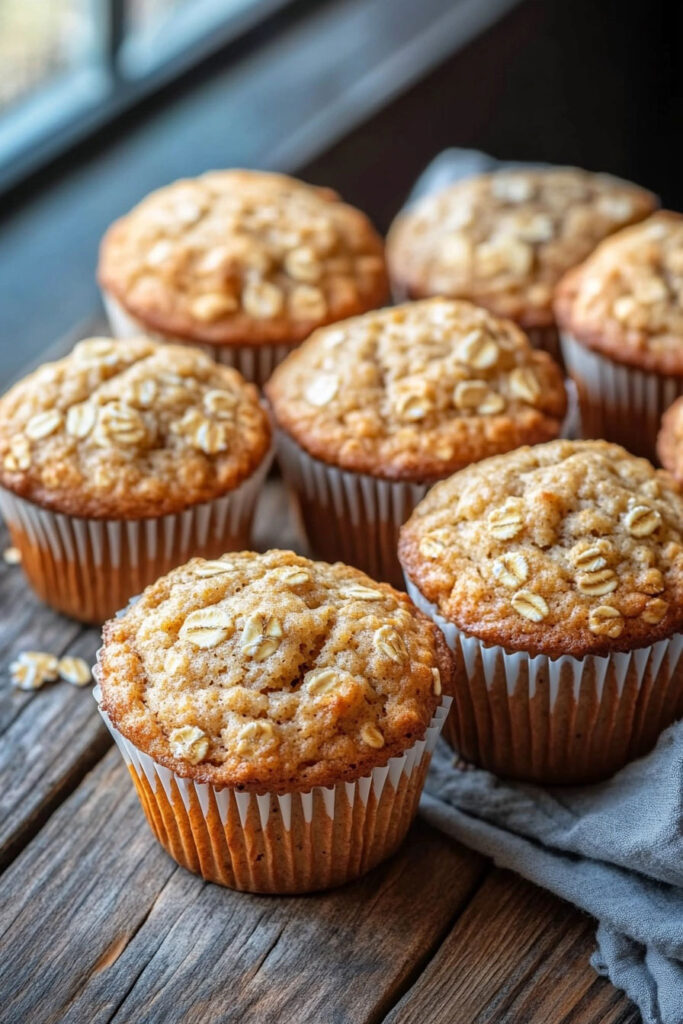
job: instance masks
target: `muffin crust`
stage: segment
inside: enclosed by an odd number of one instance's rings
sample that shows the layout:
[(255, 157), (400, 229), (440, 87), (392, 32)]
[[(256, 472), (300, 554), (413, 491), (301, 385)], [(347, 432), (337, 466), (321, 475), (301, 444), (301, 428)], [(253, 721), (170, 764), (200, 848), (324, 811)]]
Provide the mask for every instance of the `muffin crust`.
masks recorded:
[(161, 764), (194, 780), (252, 791), (299, 791), (356, 779), (401, 753), (421, 737), (443, 694), (450, 691), (454, 664), (440, 631), (402, 594), (343, 564), (315, 563), (287, 551), (270, 551), (261, 556), (247, 552), (226, 555), (213, 563), (196, 558), (151, 585), (122, 617), (106, 623), (99, 672), (103, 705), (117, 729)]
[(509, 650), (550, 656), (600, 654), (645, 646), (679, 631), (683, 622), (683, 497), (673, 478), (618, 446), (601, 441), (558, 441), (497, 456), (468, 468), (433, 487), (401, 531), (399, 554), (403, 567), (425, 597), (464, 632)]
[(555, 308), (559, 325), (586, 345), (617, 362), (661, 374), (683, 376), (683, 215), (662, 210), (641, 223), (620, 232), (601, 244), (586, 261), (565, 275), (557, 289)]
[(657, 441), (657, 453), (663, 466), (677, 481), (679, 485), (683, 485), (683, 396), (674, 402), (665, 413), (662, 419), (662, 424)]
[(503, 170), (470, 178), (424, 198), (397, 218), (388, 235), (387, 254), (391, 277), (398, 289), (413, 298), (439, 294), (469, 299), (527, 327), (553, 325), (552, 290), (563, 273), (586, 257), (603, 238), (620, 228), (648, 216), (657, 205), (652, 193), (610, 176), (569, 168), (528, 170)]
[(196, 179), (180, 180), (147, 196), (140, 204), (110, 227), (101, 245), (98, 275), (101, 286), (146, 327), (170, 335), (210, 344), (251, 343), (298, 343), (316, 327), (375, 307), (387, 299), (388, 289), (382, 241), (364, 214), (341, 201), (334, 191), (310, 186), (283, 175), (243, 170), (210, 171)]
[(165, 515), (214, 498), (234, 489), (257, 468), (270, 447), (270, 427), (256, 390), (230, 368), (217, 365), (211, 358), (187, 346), (162, 345), (144, 338), (122, 341), (95, 337), (78, 343), (66, 359), (44, 365), (14, 386), (0, 400), (0, 485), (52, 511), (91, 518), (135, 519)]
[(500, 320), (483, 309), (461, 301), (431, 299), (373, 312), (317, 331), (278, 367), (265, 388), (278, 424), (314, 457), (350, 470), (394, 480), (428, 481), (444, 476), (469, 463), (498, 452), (557, 437), (567, 404), (561, 371), (547, 354), (533, 350), (525, 336), (511, 321)]

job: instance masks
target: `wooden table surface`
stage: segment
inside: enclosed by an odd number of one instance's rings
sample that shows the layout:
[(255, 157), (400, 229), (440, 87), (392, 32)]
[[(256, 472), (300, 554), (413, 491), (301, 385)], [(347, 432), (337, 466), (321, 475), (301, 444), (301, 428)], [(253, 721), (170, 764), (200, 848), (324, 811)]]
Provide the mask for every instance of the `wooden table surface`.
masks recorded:
[[(146, 823), (128, 773), (98, 715), (91, 691), (56, 682), (30, 694), (10, 686), (8, 665), (21, 649), (78, 655), (91, 661), (99, 644), (98, 631), (70, 621), (40, 604), (25, 585), (20, 567), (0, 563), (0, 991), (1, 1024), (224, 1024), (400, 1024), (637, 1024), (641, 1017), (631, 1003), (589, 967), (596, 923), (560, 900), (492, 864), (417, 820), (402, 851), (361, 880), (329, 893), (300, 897), (250, 896), (206, 883), (177, 866), (156, 842)], [(268, 483), (257, 516), (254, 545), (302, 548), (279, 480)], [(1, 527), (0, 551), (10, 542)]]

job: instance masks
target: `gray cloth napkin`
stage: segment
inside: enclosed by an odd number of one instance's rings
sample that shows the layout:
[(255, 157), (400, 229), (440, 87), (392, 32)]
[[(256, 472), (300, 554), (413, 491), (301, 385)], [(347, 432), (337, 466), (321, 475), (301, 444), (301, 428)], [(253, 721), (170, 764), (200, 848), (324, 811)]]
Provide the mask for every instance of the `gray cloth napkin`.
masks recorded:
[[(597, 949), (591, 961), (595, 969), (624, 991), (640, 1009), (645, 1024), (683, 1024), (683, 721), (666, 730), (652, 754), (633, 763), (605, 783), (588, 787), (549, 789), (503, 781), (482, 770), (455, 768), (453, 754), (442, 739), (437, 748), (421, 805), (421, 814), (433, 825), (504, 866), (569, 901), (598, 919)], [(407, 203), (461, 178), (502, 167), (501, 162), (476, 150), (448, 149), (436, 157), (416, 183)]]
[(511, 161), (501, 161), (478, 150), (454, 147), (443, 151), (434, 158), (416, 182), (407, 201), (407, 206), (416, 199), (433, 191), (438, 191), (459, 179), (505, 167), (510, 168), (526, 168), (548, 166), (542, 163), (526, 163)]
[(437, 747), (419, 810), (431, 824), (507, 868), (566, 899), (598, 919), (597, 950), (591, 962), (597, 971), (606, 975), (638, 1005), (646, 1024), (683, 1024), (683, 725), (681, 721), (663, 733), (653, 753), (627, 766), (608, 781), (591, 786), (545, 788), (505, 781), (479, 768), (454, 766), (454, 754), (442, 739)]

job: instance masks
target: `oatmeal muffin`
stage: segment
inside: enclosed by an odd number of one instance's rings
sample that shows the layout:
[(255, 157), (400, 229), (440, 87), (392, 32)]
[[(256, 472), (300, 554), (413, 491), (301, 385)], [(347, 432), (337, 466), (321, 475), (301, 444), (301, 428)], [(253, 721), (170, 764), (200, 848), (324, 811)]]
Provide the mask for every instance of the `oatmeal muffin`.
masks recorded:
[(683, 392), (683, 215), (663, 211), (605, 241), (585, 262), (566, 275), (558, 286), (555, 305), (567, 367), (578, 385), (584, 437), (601, 437), (621, 443), (636, 454), (654, 458), (657, 433), (664, 410)]
[(198, 344), (220, 361), (235, 366), (249, 379), (261, 384), (287, 352), (320, 325), (348, 317), (382, 304), (388, 296), (382, 241), (364, 214), (341, 201), (332, 190), (314, 187), (279, 174), (242, 170), (209, 172), (195, 179), (181, 180), (154, 192), (108, 229), (101, 246), (98, 276), (114, 333), (124, 337), (143, 332), (165, 340)]
[(110, 338), (93, 338), (80, 342), (65, 359), (43, 365), (0, 398), (0, 504), (29, 581), (41, 598), (61, 611), (85, 621), (102, 621), (153, 579), (194, 554), (215, 555), (248, 545), (253, 507), (270, 458), (271, 438), (267, 415), (259, 403), (257, 391), (235, 371), (186, 346), (164, 346), (145, 338), (117, 341)]
[(402, 577), (396, 554), (398, 530), (430, 483), (486, 456), (557, 437), (567, 405), (561, 371), (547, 354), (533, 350), (524, 334), (513, 323), (463, 301), (432, 299), (374, 312), (316, 332), (278, 368), (265, 388), (279, 429), (278, 448), (283, 470), (299, 502), (311, 546), (319, 557), (346, 560), (380, 578), (401, 586)]
[(387, 257), (393, 285), (398, 296), (419, 298), (435, 294), (468, 299), (491, 310), (496, 315), (513, 319), (527, 331), (533, 343), (560, 357), (552, 305), (553, 288), (564, 272), (584, 259), (602, 239), (621, 227), (646, 217), (656, 206), (655, 197), (645, 190), (610, 176), (569, 168), (502, 170), (463, 180), (423, 198), (397, 218), (388, 234)]
[(461, 471), (432, 489), (401, 531), (399, 553), (414, 601), (441, 625), (450, 645), (464, 654), (467, 684), (457, 690), (450, 739), (463, 755), (500, 774), (542, 782), (583, 782), (604, 777), (652, 747), (660, 731), (683, 713), (683, 637), (683, 497), (672, 477), (608, 442), (558, 441), (497, 456)]
[(413, 817), (438, 731), (446, 713), (456, 663), (438, 629), (405, 596), (345, 565), (312, 562), (287, 551), (270, 551), (261, 556), (246, 551), (213, 561), (195, 559), (152, 584), (124, 615), (106, 624), (97, 669), (100, 707), (128, 761), (147, 817), (160, 842), (180, 864), (212, 881), (240, 889), (264, 892), (299, 892), (334, 886), (361, 874), (391, 854), (402, 841)]

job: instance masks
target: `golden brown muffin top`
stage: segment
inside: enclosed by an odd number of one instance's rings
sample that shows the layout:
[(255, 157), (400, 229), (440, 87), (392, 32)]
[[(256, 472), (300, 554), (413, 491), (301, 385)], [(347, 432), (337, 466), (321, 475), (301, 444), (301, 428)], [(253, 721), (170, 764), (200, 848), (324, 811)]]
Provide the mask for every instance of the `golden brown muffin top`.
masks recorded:
[(651, 193), (613, 177), (570, 168), (526, 170), (503, 170), (463, 180), (420, 200), (394, 221), (387, 242), (387, 257), (393, 283), (413, 297), (438, 294), (469, 299), (526, 326), (544, 326), (553, 324), (552, 295), (555, 284), (566, 270), (583, 260), (603, 238), (620, 228), (645, 217), (658, 205)]
[(302, 447), (319, 459), (348, 469), (391, 479), (427, 480), (442, 477), (473, 461), (517, 446), (557, 437), (567, 404), (562, 374), (549, 355), (533, 350), (527, 338), (511, 321), (498, 319), (485, 310), (462, 301), (431, 299), (374, 312), (320, 330), (286, 358), (265, 387), (278, 422)]
[(510, 650), (557, 656), (568, 653), (577, 657), (642, 647), (680, 630), (683, 620), (683, 496), (671, 477), (616, 445), (601, 441), (557, 441), (495, 457), (463, 470), (431, 489), (402, 530), (398, 554), (408, 575), (439, 612), (465, 632)]
[(555, 307), (558, 323), (585, 344), (616, 361), (658, 373), (683, 375), (683, 215), (662, 210), (639, 224), (622, 231), (602, 243), (586, 261), (568, 273), (558, 285)]
[(317, 327), (382, 304), (388, 293), (382, 241), (365, 215), (341, 201), (334, 191), (310, 186), (283, 175), (243, 170), (210, 171), (196, 179), (180, 180), (151, 194), (109, 228), (102, 242), (98, 274), (100, 285), (146, 326), (171, 335), (209, 343), (297, 343)]
[(683, 396), (675, 401), (663, 415), (662, 422), (657, 441), (657, 453), (664, 468), (672, 474), (679, 484), (683, 484)]
[(227, 554), (217, 561), (195, 559), (158, 580), (121, 617), (106, 624), (99, 672), (103, 705), (117, 729), (158, 762), (195, 780), (247, 790), (303, 790), (358, 778), (410, 747), (424, 732), (444, 692), (450, 692), (453, 663), (440, 631), (399, 592), (346, 565), (313, 562), (287, 551), (272, 550), (262, 555), (246, 552)]
[(159, 344), (145, 338), (117, 341), (110, 338), (92, 338), (78, 343), (66, 358), (42, 366), (11, 388), (0, 400), (0, 485), (46, 508), (71, 515), (98, 518), (133, 519), (164, 515), (215, 498), (234, 489), (258, 467), (270, 447), (270, 426), (256, 389), (231, 368), (217, 365), (211, 358), (188, 346)]

